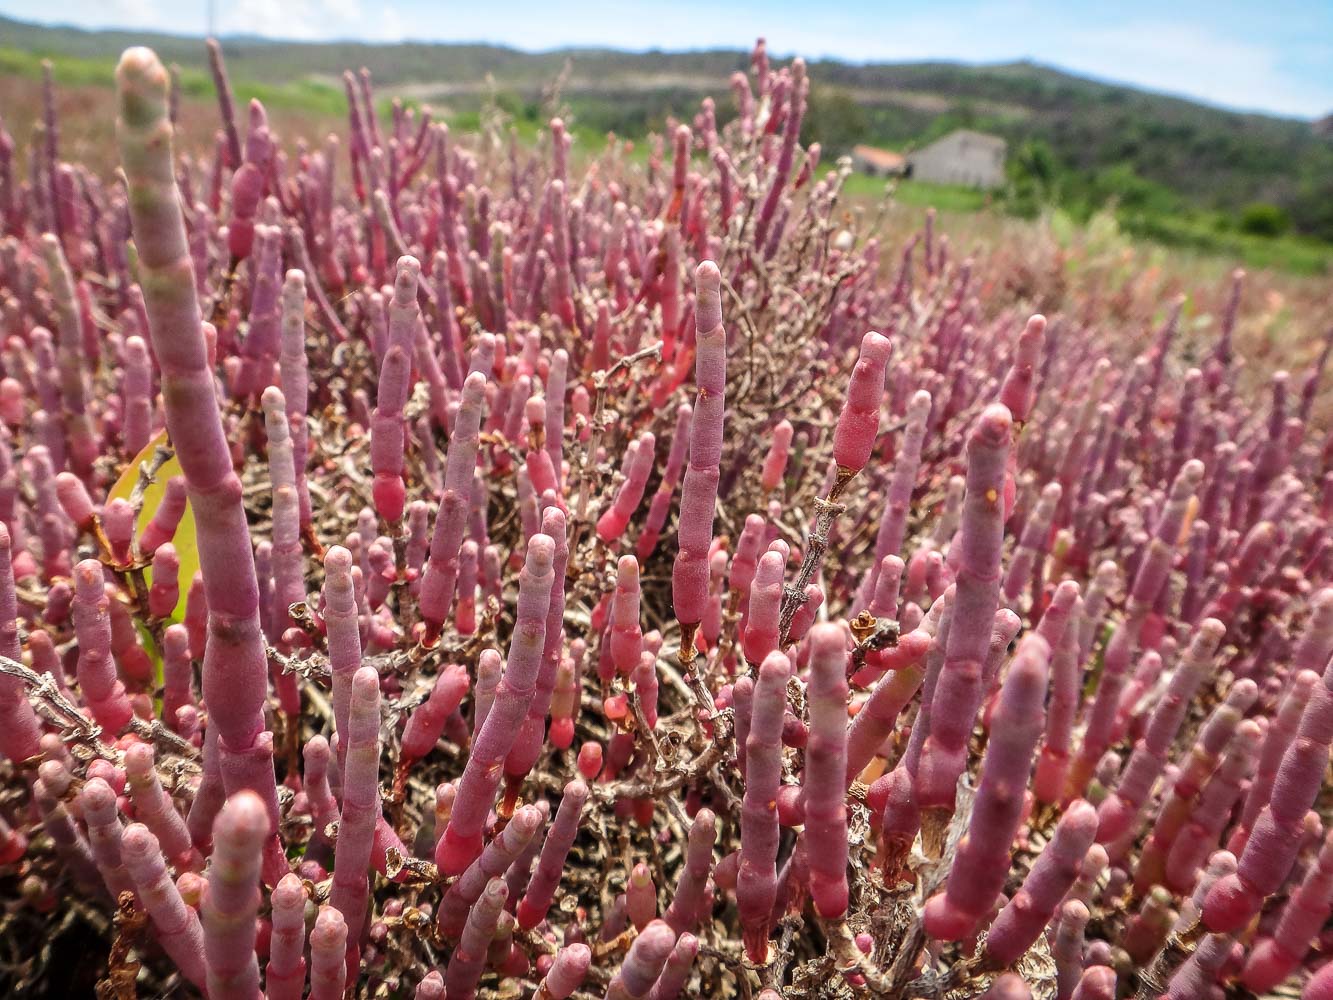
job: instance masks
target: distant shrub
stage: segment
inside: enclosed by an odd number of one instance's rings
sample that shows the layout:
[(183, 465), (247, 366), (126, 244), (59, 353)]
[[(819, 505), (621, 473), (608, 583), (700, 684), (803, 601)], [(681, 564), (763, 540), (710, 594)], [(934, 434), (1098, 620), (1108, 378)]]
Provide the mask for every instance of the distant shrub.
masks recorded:
[(1240, 214), (1239, 227), (1242, 232), (1252, 235), (1269, 237), (1281, 235), (1290, 228), (1290, 218), (1286, 211), (1279, 206), (1269, 203), (1257, 202), (1246, 206)]

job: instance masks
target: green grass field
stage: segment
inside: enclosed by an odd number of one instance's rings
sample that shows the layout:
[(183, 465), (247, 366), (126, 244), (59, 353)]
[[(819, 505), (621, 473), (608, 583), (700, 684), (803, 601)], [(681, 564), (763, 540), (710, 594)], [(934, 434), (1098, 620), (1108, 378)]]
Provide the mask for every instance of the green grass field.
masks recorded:
[[(110, 87), (114, 79), (115, 61), (50, 55), (45, 53), (22, 51), (10, 48), (0, 48), (0, 76), (10, 75), (35, 80), (41, 77), (43, 59), (51, 58), (54, 80), (59, 87)], [(233, 78), (233, 87), (238, 103), (258, 99), (268, 108), (278, 108), (324, 115), (346, 115), (346, 104), (341, 88), (310, 79), (300, 79), (281, 85), (264, 84)], [(181, 95), (212, 101), (214, 92), (212, 80), (208, 74), (195, 69), (179, 69)]]

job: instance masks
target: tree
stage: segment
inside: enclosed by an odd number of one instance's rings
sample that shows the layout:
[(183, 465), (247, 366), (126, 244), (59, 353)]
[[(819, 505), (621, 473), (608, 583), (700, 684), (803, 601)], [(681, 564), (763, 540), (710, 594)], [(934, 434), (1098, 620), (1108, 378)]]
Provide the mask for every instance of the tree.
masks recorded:
[(865, 140), (868, 133), (868, 126), (864, 112), (848, 92), (839, 88), (819, 87), (811, 90), (807, 111), (803, 120), (801, 141), (807, 147), (814, 142), (820, 142), (824, 156), (831, 159), (849, 151), (856, 144)]
[(1046, 143), (1038, 139), (1032, 139), (1025, 142), (1007, 159), (1006, 170), (1009, 184), (1007, 194), (1010, 210), (1016, 214), (1028, 217), (1035, 216), (1041, 207), (1053, 199), (1059, 170), (1054, 154)]

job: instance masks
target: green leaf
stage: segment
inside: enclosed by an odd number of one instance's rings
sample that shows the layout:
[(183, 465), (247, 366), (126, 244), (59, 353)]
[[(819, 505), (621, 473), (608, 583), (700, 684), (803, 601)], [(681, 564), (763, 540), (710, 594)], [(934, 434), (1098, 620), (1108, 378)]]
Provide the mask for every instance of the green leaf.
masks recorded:
[[(188, 500), (172, 541), (179, 558), (179, 599), (170, 619), (175, 623), (183, 620), (187, 595), (194, 576), (199, 568), (196, 528), (191, 505)], [(172, 477), (182, 475), (182, 469), (174, 453), (158, 471), (153, 482), (148, 485), (143, 494), (143, 504), (137, 520), (137, 531), (141, 532), (161, 505), (166, 492), (166, 483)], [(108, 500), (115, 498), (129, 499), (139, 478), (139, 469), (142, 463), (150, 461), (155, 450), (169, 441), (164, 430), (150, 440), (123, 472), (108, 494)], [(145, 568), (144, 573), (146, 581), (151, 585), (152, 579), (151, 568)]]

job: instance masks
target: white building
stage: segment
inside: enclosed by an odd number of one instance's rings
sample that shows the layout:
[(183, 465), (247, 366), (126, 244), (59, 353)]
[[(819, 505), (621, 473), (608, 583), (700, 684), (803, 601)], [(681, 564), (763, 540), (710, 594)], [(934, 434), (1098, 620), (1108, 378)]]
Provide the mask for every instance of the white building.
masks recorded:
[(1004, 183), (1006, 144), (1003, 138), (970, 130), (957, 130), (907, 155), (908, 173), (912, 178), (929, 182), (987, 189), (998, 187)]

